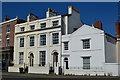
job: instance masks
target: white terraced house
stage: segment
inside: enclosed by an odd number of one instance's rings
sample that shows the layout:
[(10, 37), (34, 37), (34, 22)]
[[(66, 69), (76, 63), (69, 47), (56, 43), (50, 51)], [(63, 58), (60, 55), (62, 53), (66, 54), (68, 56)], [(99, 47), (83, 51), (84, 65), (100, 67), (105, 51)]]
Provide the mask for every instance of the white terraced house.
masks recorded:
[(22, 71), (30, 73), (47, 74), (51, 74), (49, 73), (53, 72), (58, 75), (58, 74), (62, 73), (65, 75), (69, 74), (76, 75), (103, 75), (120, 76), (120, 72), (119, 70), (120, 66), (118, 62), (117, 61), (118, 56), (115, 54), (119, 54), (120, 53), (116, 53), (116, 38), (111, 36), (103, 31), (102, 28), (102, 23), (98, 20), (93, 26), (83, 25), (80, 19), (80, 11), (76, 9), (72, 6), (68, 6), (68, 14), (62, 15), (57, 15), (57, 12), (50, 9), (46, 12), (46, 18), (42, 19), (38, 19), (38, 17), (32, 14), (29, 14), (27, 18), (27, 22), (21, 24), (17, 24), (15, 27), (14, 54), (14, 66), (10, 67), (9, 68), (9, 72), (22, 72)]
[(14, 65), (13, 67), (9, 67), (9, 72), (19, 72), (23, 70), (26, 71), (28, 71), (28, 73), (34, 73), (49, 74), (50, 72), (54, 72), (55, 74), (59, 74), (60, 69), (62, 62), (61, 63), (62, 47), (62, 35), (65, 35), (70, 34), (80, 27), (81, 25), (82, 27), (82, 23), (80, 19), (80, 11), (71, 6), (69, 6), (68, 9), (68, 14), (62, 15), (57, 15), (57, 12), (52, 10), (53, 9), (48, 9), (48, 11), (46, 13), (46, 18), (42, 19), (38, 19), (38, 17), (32, 14), (29, 14), (27, 18), (27, 22), (22, 24), (17, 24), (15, 27), (15, 37), (14, 59)]

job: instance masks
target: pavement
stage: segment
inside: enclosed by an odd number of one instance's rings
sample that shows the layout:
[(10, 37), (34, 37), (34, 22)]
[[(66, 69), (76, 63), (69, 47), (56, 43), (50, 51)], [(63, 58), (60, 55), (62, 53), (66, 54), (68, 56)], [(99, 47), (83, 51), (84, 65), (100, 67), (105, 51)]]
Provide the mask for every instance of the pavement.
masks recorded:
[(119, 76), (112, 77), (114, 76), (79, 76), (65, 75), (52, 75), (54, 74), (47, 75), (35, 74), (21, 73), (9, 73), (3, 72), (5, 73), (2, 73), (1, 77), (2, 75), (2, 79), (0, 80), (120, 80), (120, 76), (118, 77)]

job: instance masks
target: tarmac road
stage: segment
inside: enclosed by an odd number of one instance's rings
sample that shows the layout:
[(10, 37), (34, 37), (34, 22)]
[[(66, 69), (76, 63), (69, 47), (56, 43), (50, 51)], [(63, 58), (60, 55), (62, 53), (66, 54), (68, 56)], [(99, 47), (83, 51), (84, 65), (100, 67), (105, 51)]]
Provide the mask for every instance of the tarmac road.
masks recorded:
[(120, 80), (120, 77), (116, 77), (106, 76), (68, 76), (58, 75), (60, 76), (54, 75), (47, 75), (33, 74), (29, 74), (25, 73), (27, 74), (13, 73), (3, 73), (2, 75), (2, 79), (0, 80)]

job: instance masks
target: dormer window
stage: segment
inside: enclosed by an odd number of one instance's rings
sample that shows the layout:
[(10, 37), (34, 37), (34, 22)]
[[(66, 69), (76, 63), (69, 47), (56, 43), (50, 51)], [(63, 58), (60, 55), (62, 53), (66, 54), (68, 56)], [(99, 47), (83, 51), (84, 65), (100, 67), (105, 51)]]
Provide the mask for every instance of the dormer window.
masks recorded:
[(41, 28), (45, 28), (46, 27), (46, 23), (41, 23), (40, 26)]
[(21, 31), (25, 31), (23, 30), (26, 28), (22, 27), (20, 29)]
[(57, 21), (53, 21), (52, 24), (53, 22), (53, 26), (57, 26), (59, 23), (58, 19)]
[(30, 30), (34, 30), (35, 29), (35, 25), (31, 25), (30, 28)]

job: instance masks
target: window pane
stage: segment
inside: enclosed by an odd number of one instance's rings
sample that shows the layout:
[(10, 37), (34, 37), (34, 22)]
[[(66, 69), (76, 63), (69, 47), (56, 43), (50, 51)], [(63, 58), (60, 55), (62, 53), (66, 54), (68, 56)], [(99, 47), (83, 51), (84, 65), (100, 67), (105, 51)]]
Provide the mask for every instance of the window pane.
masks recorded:
[(53, 26), (57, 26), (58, 25), (58, 21), (53, 21)]
[(40, 24), (41, 28), (45, 28), (46, 27), (46, 23), (42, 23)]
[(45, 65), (46, 59), (45, 61), (46, 57), (46, 51), (40, 51), (40, 66), (45, 66)]
[(90, 57), (83, 57), (83, 69), (90, 69)]
[(20, 38), (20, 47), (24, 47), (24, 38)]
[(35, 29), (35, 25), (31, 25), (30, 28), (30, 30), (34, 30)]
[(30, 39), (30, 46), (34, 46), (34, 36), (31, 36)]
[(64, 42), (64, 50), (68, 50), (68, 42)]
[(89, 39), (85, 39), (84, 41), (83, 39), (83, 49), (89, 49), (90, 47), (90, 40)]
[(24, 53), (23, 52), (19, 52), (19, 64), (23, 64), (24, 63), (23, 59), (24, 61)]
[(59, 33), (53, 33), (53, 44), (58, 44), (59, 42)]
[(40, 35), (40, 45), (46, 45), (46, 35)]
[(20, 31), (24, 31), (24, 27), (19, 28), (22, 30)]

